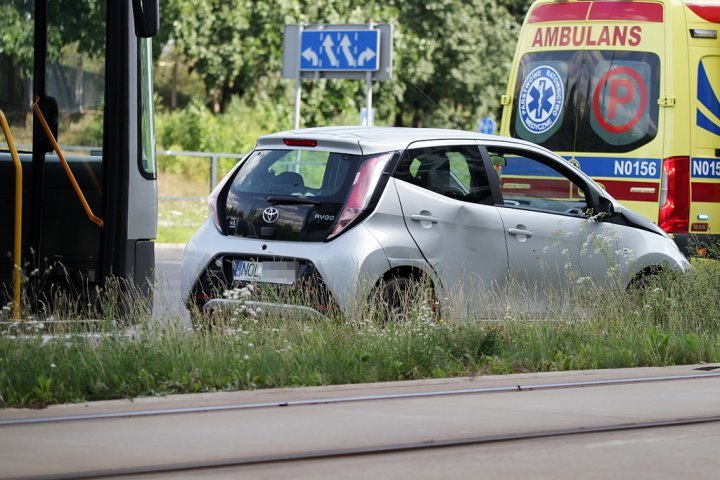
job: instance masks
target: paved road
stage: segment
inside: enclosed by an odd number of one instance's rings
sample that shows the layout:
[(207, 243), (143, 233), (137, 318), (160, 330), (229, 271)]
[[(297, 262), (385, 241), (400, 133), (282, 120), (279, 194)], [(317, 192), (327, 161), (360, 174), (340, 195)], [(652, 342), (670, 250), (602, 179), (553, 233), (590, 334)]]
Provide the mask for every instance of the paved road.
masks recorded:
[(185, 324), (190, 326), (189, 313), (183, 306), (180, 297), (180, 267), (184, 245), (178, 244), (156, 244), (156, 267), (154, 300), (153, 317), (159, 321), (171, 321), (179, 318)]
[[(170, 408), (199, 405), (203, 408), (225, 406), (225, 410), (20, 425), (0, 425), (0, 478), (60, 474), (74, 477), (85, 471), (97, 476), (111, 469), (139, 471), (161, 469), (161, 478), (355, 478), (522, 477), (545, 478), (717, 478), (720, 459), (716, 452), (720, 433), (720, 376), (682, 380), (622, 383), (558, 388), (568, 382), (609, 380), (704, 373), (691, 366), (664, 369), (576, 372), (321, 388), (211, 394), (120, 402), (55, 407), (42, 412), (0, 411), (0, 419)], [(329, 398), (399, 393), (497, 388), (515, 385), (513, 390), (405, 398), (328, 402)], [(283, 401), (292, 403), (285, 407), (239, 408), (237, 404)], [(398, 446), (430, 447), (446, 442), (464, 441), (466, 446), (401, 450)], [(177, 466), (207, 467), (208, 463), (232, 467), (179, 471)], [(302, 406), (292, 405), (293, 400), (317, 398), (319, 402)], [(287, 461), (288, 457), (314, 456), (323, 458)], [(376, 451), (359, 455), (347, 454), (364, 450)]]
[[(720, 465), (717, 446), (720, 441), (720, 428), (717, 424), (592, 434), (581, 437), (568, 437), (500, 443), (488, 445), (426, 450), (370, 456), (345, 457), (327, 460), (309, 460), (301, 462), (207, 469), (179, 472), (160, 477), (181, 479), (200, 478), (211, 480), (247, 478), (262, 479), (368, 479), (405, 478), (420, 479), (485, 478), (550, 480), (629, 479), (675, 480), (682, 479), (717, 479)], [(157, 479), (157, 475), (137, 475), (133, 479)]]

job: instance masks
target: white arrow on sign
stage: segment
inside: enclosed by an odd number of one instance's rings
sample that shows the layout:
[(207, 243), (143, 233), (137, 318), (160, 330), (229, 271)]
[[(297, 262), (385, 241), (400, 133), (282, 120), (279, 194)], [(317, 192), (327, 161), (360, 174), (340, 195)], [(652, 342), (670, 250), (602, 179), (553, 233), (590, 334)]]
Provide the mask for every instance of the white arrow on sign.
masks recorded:
[(330, 60), (331, 66), (338, 66), (338, 60), (335, 55), (332, 49), (334, 45), (334, 43), (330, 35), (327, 35), (324, 40), (322, 45), (324, 46), (325, 54), (328, 58)]
[(356, 62), (350, 50), (351, 42), (346, 34), (341, 41), (340, 46), (346, 59), (349, 66), (355, 66)]
[(318, 55), (310, 48), (306, 48), (302, 53), (302, 57), (311, 62), (312, 66), (317, 66), (319, 62), (319, 60)]
[(372, 50), (370, 48), (366, 48), (360, 55), (358, 60), (359, 66), (363, 66), (365, 62), (370, 60), (374, 58), (377, 54)]

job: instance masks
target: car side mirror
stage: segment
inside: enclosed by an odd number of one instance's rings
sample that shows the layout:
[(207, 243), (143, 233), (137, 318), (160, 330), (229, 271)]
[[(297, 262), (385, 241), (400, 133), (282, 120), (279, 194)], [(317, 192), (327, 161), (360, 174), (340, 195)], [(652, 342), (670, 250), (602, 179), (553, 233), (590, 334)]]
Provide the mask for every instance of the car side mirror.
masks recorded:
[(507, 163), (507, 161), (505, 157), (501, 155), (490, 155), (491, 162), (494, 167), (506, 167)]
[(159, 0), (132, 0), (135, 31), (136, 36), (140, 38), (149, 38), (154, 36), (159, 30)]
[(599, 213), (603, 214), (607, 217), (613, 215), (615, 212), (614, 207), (612, 201), (607, 198), (603, 196), (599, 196)]

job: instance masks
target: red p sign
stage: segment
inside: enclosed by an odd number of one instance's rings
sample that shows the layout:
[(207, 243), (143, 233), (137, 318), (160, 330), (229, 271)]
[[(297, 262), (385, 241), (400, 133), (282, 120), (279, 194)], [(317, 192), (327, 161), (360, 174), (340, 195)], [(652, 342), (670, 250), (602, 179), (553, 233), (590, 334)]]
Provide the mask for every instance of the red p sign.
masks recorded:
[[(630, 67), (620, 66), (609, 70), (599, 81), (595, 89), (593, 97), (593, 110), (598, 123), (606, 130), (612, 133), (623, 133), (633, 128), (643, 116), (647, 103), (647, 92), (644, 80), (640, 74)], [(610, 122), (616, 118), (618, 105), (626, 105), (634, 101), (638, 93), (640, 97), (635, 115), (623, 124), (616, 124)], [(600, 98), (606, 88), (608, 99), (603, 102), (603, 106), (607, 108), (607, 117), (600, 104)]]
[[(632, 101), (635, 96), (635, 84), (630, 79), (616, 77), (609, 80), (610, 93), (610, 100), (608, 110), (608, 118), (611, 120), (615, 119), (616, 107), (619, 104), (626, 104)], [(624, 89), (623, 95), (620, 95), (621, 89)]]

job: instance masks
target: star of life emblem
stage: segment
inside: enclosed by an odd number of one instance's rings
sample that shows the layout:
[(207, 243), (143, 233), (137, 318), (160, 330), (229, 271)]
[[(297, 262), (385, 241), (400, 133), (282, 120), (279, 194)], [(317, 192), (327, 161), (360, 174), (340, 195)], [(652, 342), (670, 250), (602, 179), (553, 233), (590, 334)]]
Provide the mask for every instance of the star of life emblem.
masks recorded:
[(561, 76), (554, 68), (547, 66), (541, 66), (532, 70), (527, 76), (520, 90), (518, 111), (520, 116), (520, 120), (527, 130), (534, 134), (540, 134), (549, 130), (556, 123), (562, 112), (564, 101), (564, 87)]

